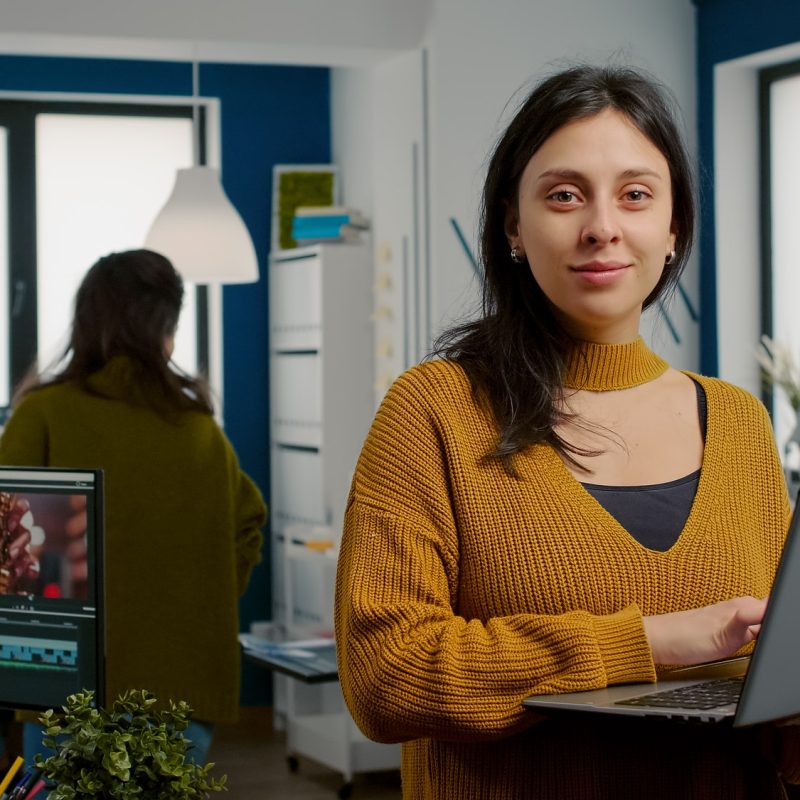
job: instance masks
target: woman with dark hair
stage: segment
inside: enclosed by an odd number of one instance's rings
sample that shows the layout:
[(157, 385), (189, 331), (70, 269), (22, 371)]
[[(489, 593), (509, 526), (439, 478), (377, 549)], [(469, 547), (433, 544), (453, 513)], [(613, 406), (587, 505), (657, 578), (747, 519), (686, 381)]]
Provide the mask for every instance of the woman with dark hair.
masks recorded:
[(183, 281), (166, 257), (150, 250), (135, 250), (111, 254), (100, 259), (90, 268), (77, 291), (70, 340), (59, 363), (66, 361), (65, 366), (53, 376), (43, 377), (34, 372), (15, 392), (15, 402), (39, 386), (73, 382), (88, 392), (93, 392), (91, 377), (117, 356), (124, 356), (136, 373), (146, 378), (148, 386), (147, 404), (157, 406), (161, 414), (189, 408), (208, 413), (214, 412), (208, 390), (203, 381), (181, 373), (170, 361), (184, 294)]
[(603, 715), (541, 717), (522, 707), (525, 696), (601, 688), (613, 684), (654, 680), (669, 665), (694, 665), (748, 651), (757, 634), (787, 528), (789, 501), (766, 410), (754, 397), (728, 383), (672, 369), (638, 335), (642, 309), (664, 298), (676, 284), (691, 248), (694, 217), (693, 175), (666, 92), (656, 81), (633, 69), (581, 66), (554, 75), (533, 89), (498, 142), (488, 167), (483, 197), (481, 255), (485, 273), (482, 315), (443, 334), (434, 359), (408, 370), (387, 393), (363, 449), (353, 480), (340, 552), (335, 612), (340, 679), (352, 716), (369, 737), (403, 743), (403, 798), (564, 799), (785, 797), (780, 775), (800, 772), (790, 728), (703, 730), (646, 721), (613, 722)]
[[(234, 721), (238, 716), (240, 675), (238, 601), (260, 556), (266, 509), (258, 488), (241, 470), (233, 448), (213, 418), (211, 399), (204, 382), (181, 373), (170, 361), (184, 293), (182, 279), (166, 258), (147, 249), (108, 254), (89, 269), (77, 292), (70, 341), (55, 375), (29, 378), (16, 394), (14, 410), (0, 440), (0, 464), (101, 468), (105, 471), (106, 685), (108, 700), (127, 689), (148, 689), (161, 701), (187, 700), (196, 717), (186, 734), (195, 745), (194, 760), (204, 762), (213, 723)], [(25, 734), (26, 761), (36, 751), (38, 730), (27, 723)]]

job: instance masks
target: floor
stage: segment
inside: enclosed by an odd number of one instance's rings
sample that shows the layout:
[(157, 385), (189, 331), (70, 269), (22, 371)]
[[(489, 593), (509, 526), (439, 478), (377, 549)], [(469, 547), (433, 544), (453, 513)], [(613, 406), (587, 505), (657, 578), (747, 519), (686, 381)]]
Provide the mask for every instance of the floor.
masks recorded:
[(334, 800), (338, 797), (348, 796), (354, 800), (401, 800), (399, 773), (395, 771), (357, 774), (354, 778), (350, 793), (342, 793), (343, 779), (341, 775), (321, 765), (302, 757), (297, 760), (297, 771), (290, 771), (282, 733), (274, 732), (270, 708), (243, 708), (240, 722), (236, 725), (217, 725), (208, 760), (216, 764), (211, 773), (216, 776), (227, 775), (228, 793), (210, 796), (238, 800)]
[[(343, 792), (343, 776), (304, 757), (297, 758), (297, 771), (290, 771), (282, 733), (273, 731), (271, 708), (243, 708), (240, 721), (237, 725), (217, 725), (208, 760), (215, 763), (211, 773), (215, 777), (227, 776), (228, 791), (208, 796), (237, 800), (336, 800), (341, 797), (349, 797), (353, 800), (401, 800), (399, 772), (395, 771), (355, 775), (351, 786)], [(12, 723), (7, 732), (8, 753), (14, 755), (22, 750), (19, 727)], [(0, 774), (5, 773), (6, 763)]]

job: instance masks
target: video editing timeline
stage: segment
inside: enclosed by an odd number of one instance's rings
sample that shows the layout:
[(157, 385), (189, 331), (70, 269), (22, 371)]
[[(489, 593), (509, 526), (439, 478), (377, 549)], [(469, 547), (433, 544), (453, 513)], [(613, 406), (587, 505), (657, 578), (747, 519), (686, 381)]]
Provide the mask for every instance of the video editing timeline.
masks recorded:
[(0, 608), (0, 697), (5, 705), (17, 707), (57, 707), (63, 704), (67, 696), (84, 688), (93, 688), (95, 681), (92, 668), (80, 663), (81, 641), (85, 642), (87, 654), (92, 652), (91, 642), (95, 622), (94, 615), (67, 619), (57, 612), (41, 612), (35, 601), (26, 607)]
[[(11, 562), (5, 593), (0, 593), (0, 707), (46, 709), (63, 705), (67, 696), (83, 689), (93, 689), (103, 698), (103, 631), (100, 599), (102, 595), (102, 472), (94, 470), (62, 470), (50, 468), (20, 468), (0, 467), (0, 493), (7, 494), (6, 508), (22, 502), (17, 508), (27, 510), (20, 520), (29, 535), (29, 552), (35, 562), (33, 568), (27, 568), (30, 560), (23, 562), (24, 570)], [(19, 553), (19, 547), (11, 546), (6, 553)]]
[(49, 639), (37, 639), (0, 635), (0, 665), (12, 665), (16, 663), (26, 666), (33, 665), (47, 668), (75, 670), (77, 666), (77, 642), (73, 641)]

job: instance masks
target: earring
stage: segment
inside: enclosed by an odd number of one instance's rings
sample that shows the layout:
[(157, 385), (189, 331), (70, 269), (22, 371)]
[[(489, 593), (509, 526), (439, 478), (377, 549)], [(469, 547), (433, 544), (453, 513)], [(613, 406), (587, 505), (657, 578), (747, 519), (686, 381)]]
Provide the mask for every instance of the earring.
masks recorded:
[(523, 253), (522, 255), (517, 247), (512, 247), (510, 253), (511, 260), (515, 263), (520, 264), (524, 263), (525, 259)]
[(666, 264), (664, 265), (671, 265), (675, 260), (676, 255), (676, 251), (673, 249), (666, 258), (664, 263)]

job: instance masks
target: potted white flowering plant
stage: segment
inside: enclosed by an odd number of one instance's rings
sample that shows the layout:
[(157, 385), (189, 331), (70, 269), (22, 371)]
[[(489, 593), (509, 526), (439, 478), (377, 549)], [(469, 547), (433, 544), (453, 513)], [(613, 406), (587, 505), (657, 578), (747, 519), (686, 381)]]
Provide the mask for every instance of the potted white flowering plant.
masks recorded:
[(786, 345), (763, 335), (756, 353), (756, 357), (761, 367), (763, 380), (770, 385), (779, 387), (795, 414), (794, 426), (784, 445), (784, 466), (790, 490), (793, 495), (800, 484), (800, 363), (796, 358), (792, 349)]
[(795, 413), (800, 412), (800, 364), (789, 347), (773, 340), (768, 335), (763, 335), (756, 353), (756, 357), (761, 367), (764, 380), (771, 385), (777, 386), (782, 390)]

